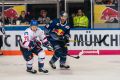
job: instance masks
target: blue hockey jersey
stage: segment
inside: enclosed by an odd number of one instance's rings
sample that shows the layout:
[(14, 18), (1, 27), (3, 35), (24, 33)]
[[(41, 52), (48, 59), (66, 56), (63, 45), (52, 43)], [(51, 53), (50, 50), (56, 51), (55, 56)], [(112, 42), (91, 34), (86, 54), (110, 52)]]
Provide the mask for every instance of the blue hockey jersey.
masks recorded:
[(55, 19), (51, 20), (46, 26), (45, 24), (44, 30), (45, 34), (49, 34), (50, 38), (51, 39), (56, 40), (60, 40), (64, 37), (62, 36), (66, 36), (70, 37), (70, 25), (66, 20), (65, 24), (61, 24), (60, 19)]

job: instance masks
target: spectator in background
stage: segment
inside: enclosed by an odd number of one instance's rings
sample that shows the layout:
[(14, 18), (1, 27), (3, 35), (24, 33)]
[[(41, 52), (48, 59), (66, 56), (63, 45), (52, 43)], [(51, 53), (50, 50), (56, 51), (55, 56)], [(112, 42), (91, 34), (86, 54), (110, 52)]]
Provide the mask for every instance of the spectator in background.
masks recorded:
[(101, 0), (96, 0), (96, 4), (103, 4), (103, 1)]
[(46, 17), (47, 13), (45, 10), (42, 10), (40, 13), (40, 15), (42, 15), (42, 17), (40, 16), (38, 19), (38, 23), (41, 24), (48, 24), (50, 21), (50, 17)]
[(108, 1), (107, 5), (111, 5), (115, 4), (115, 1), (113, 0), (109, 0), (109, 3)]
[(88, 28), (88, 25), (89, 21), (87, 17), (86, 17), (82, 11), (82, 9), (78, 9), (78, 13), (77, 14), (74, 18), (73, 20), (74, 26), (74, 28)]
[[(9, 24), (9, 20), (7, 16), (6, 16), (4, 12), (4, 22), (5, 24)], [(2, 11), (0, 14), (0, 21), (2, 21)]]
[(74, 25), (73, 24), (73, 20), (75, 16), (75, 12), (74, 14), (73, 12), (69, 18), (69, 21), (71, 28), (75, 28), (73, 27)]
[(30, 19), (27, 17), (26, 16), (25, 11), (21, 11), (21, 15), (20, 16), (17, 20), (20, 20), (20, 23), (25, 23), (25, 21), (27, 25), (28, 24), (30, 23)]
[(40, 16), (42, 16), (42, 12), (44, 12), (44, 10), (41, 10), (40, 12)]

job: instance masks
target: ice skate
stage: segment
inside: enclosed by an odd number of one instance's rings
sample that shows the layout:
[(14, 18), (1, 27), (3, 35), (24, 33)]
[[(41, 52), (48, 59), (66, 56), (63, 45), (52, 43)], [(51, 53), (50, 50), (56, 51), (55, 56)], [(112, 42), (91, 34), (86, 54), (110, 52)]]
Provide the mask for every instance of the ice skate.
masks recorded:
[(36, 74), (37, 72), (37, 71), (33, 69), (29, 70), (27, 69), (26, 71), (31, 73)]
[(49, 62), (50, 66), (54, 69), (56, 69), (55, 63), (54, 65), (50, 60)]
[(0, 55), (2, 55), (4, 54), (0, 52)]
[(71, 67), (68, 65), (60, 65), (60, 66), (61, 69), (66, 68), (64, 69), (69, 69)]
[(41, 73), (48, 74), (48, 70), (47, 70), (43, 68), (40, 68), (39, 66), (39, 71), (41, 75)]

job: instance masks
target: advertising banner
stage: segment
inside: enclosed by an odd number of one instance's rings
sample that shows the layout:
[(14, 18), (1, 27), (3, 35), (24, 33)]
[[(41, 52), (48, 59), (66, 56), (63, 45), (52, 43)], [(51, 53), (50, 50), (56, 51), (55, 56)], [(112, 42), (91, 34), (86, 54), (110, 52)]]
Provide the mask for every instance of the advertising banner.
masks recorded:
[[(4, 9), (5, 13), (5, 14), (9, 19), (10, 21), (12, 17), (13, 18), (14, 18), (16, 21), (21, 14), (21, 11), (25, 11), (25, 5), (20, 5), (22, 6), (6, 6), (4, 7), (5, 11)], [(2, 6), (0, 6), (0, 12), (2, 12)]]
[[(67, 44), (68, 48), (68, 54), (75, 55), (79, 54), (79, 52), (82, 52), (84, 56), (85, 55), (120, 55), (120, 30), (72, 30), (70, 31), (71, 35), (71, 40), (84, 41), (91, 41), (89, 42), (69, 42), (71, 43)], [(3, 44), (2, 51), (4, 54), (5, 55), (21, 55), (22, 53), (20, 52), (19, 43), (21, 37), (20, 35), (24, 32), (22, 31), (12, 30), (14, 31), (6, 31), (6, 33), (8, 37), (6, 38), (2, 35), (0, 35), (1, 36), (3, 40)], [(101, 43), (91, 43), (92, 41), (96, 42), (101, 40), (104, 36), (104, 35), (108, 35), (107, 36), (106, 40)], [(47, 55), (51, 55), (55, 53), (48, 51), (47, 50), (46, 48), (45, 48), (43, 48), (45, 51)]]
[(95, 5), (94, 8), (94, 23), (118, 23), (118, 7), (114, 6), (98, 5)]

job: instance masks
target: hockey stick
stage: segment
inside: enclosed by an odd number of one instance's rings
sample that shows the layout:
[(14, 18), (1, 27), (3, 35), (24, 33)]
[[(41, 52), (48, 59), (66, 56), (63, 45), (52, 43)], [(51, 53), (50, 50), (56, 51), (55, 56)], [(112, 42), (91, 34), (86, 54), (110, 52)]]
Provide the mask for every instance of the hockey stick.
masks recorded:
[[(105, 35), (102, 40), (101, 40), (97, 42), (91, 42), (93, 43), (101, 43), (108, 37)], [(72, 40), (68, 40), (71, 42), (89, 42), (91, 41), (80, 41)]]
[[(102, 40), (101, 40), (97, 42), (91, 42), (93, 43), (101, 43), (108, 37), (105, 35)], [(68, 40), (71, 42), (89, 42), (91, 41), (82, 41), (72, 40)], [(55, 40), (58, 41), (65, 41), (63, 40)]]
[[(79, 59), (82, 54), (82, 53), (81, 51), (77, 57), (64, 53), (56, 50), (56, 52), (58, 52), (66, 55), (74, 58)], [(48, 46), (45, 46), (43, 43), (43, 47), (46, 47)], [(48, 51), (49, 51), (49, 50), (48, 49)], [(53, 51), (52, 50), (52, 52), (53, 52)], [(55, 51), (54, 50), (54, 52), (55, 52)]]
[[(108, 37), (105, 35), (102, 40), (101, 40), (97, 42), (91, 42), (93, 43), (101, 43)], [(71, 42), (89, 42), (91, 41), (80, 41), (72, 40), (68, 40)]]
[(80, 52), (78, 56), (75, 56), (77, 57), (64, 53), (59, 51), (55, 51), (61, 53), (74, 58), (79, 59), (82, 54), (82, 52)]

